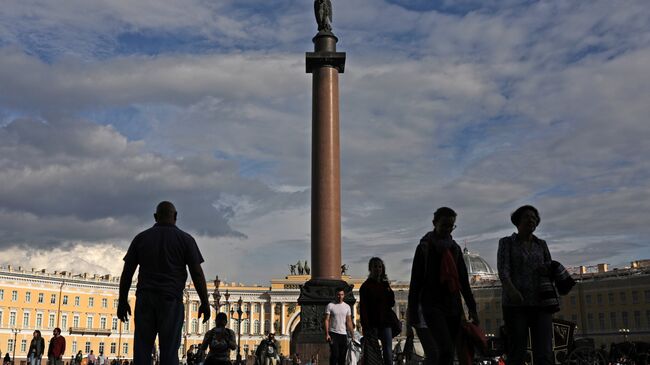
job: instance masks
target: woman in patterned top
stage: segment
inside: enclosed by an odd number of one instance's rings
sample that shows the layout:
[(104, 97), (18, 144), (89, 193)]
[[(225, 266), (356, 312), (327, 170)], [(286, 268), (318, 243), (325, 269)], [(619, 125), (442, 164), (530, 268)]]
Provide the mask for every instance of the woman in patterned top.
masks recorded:
[(226, 327), (227, 321), (227, 315), (221, 311), (215, 318), (215, 327), (207, 332), (200, 347), (199, 353), (203, 354), (205, 350), (209, 347), (209, 352), (205, 360), (204, 365), (230, 365), (230, 350), (234, 350), (237, 346), (234, 332)]
[(540, 223), (539, 211), (531, 205), (524, 205), (511, 214), (511, 221), (517, 228), (517, 232), (503, 238), (499, 241), (497, 260), (498, 271), (502, 286), (502, 307), (508, 341), (508, 352), (507, 365), (523, 365), (528, 339), (528, 327), (530, 330), (534, 365), (550, 365), (554, 364), (552, 344), (553, 329), (552, 324), (552, 313), (559, 309), (558, 301), (551, 283), (550, 274), (551, 257), (546, 242), (532, 234)]

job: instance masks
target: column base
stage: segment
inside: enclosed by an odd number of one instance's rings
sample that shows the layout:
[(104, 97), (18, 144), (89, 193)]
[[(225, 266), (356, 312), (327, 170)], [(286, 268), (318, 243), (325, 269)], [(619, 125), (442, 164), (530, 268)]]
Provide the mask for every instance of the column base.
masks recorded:
[[(335, 293), (337, 288), (344, 288), (346, 295), (344, 301), (352, 308), (356, 301), (352, 292), (353, 286), (342, 280), (311, 279), (302, 286), (298, 302), (300, 306), (300, 321), (292, 335), (291, 342), (291, 354), (299, 353), (305, 363), (313, 356), (317, 356), (319, 365), (325, 365), (329, 363), (329, 356), (330, 352), (329, 347), (325, 339), (324, 320), (325, 309), (328, 303), (334, 301)], [(353, 314), (353, 324), (354, 322), (354, 312)]]

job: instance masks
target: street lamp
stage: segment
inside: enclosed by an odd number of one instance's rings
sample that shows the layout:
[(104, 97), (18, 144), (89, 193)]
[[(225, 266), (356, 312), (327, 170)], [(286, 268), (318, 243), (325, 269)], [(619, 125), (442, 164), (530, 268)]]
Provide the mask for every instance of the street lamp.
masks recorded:
[(214, 304), (213, 305), (216, 313), (217, 315), (220, 311), (220, 303), (221, 295), (219, 289), (221, 281), (217, 275), (214, 281), (215, 288), (213, 293), (212, 294), (214, 300)]
[(17, 334), (21, 332), (21, 329), (17, 328), (12, 328), (12, 331), (14, 335), (13, 348), (12, 364), (16, 363), (15, 362), (15, 356), (17, 341)]
[(190, 295), (189, 290), (189, 283), (184, 289), (185, 309), (185, 311), (186, 309), (184, 323), (185, 321), (184, 341), (183, 350), (183, 354), (187, 354), (187, 342), (189, 334), (189, 328), (190, 324), (188, 320), (189, 306), (189, 299)]
[(238, 334), (237, 347), (236, 364), (239, 365), (242, 363), (241, 352), (241, 326), (242, 314), (246, 314), (250, 318), (250, 309), (245, 312), (241, 310), (243, 301), (241, 296), (237, 302), (238, 306), (236, 311), (231, 308), (230, 313), (232, 318), (236, 312), (238, 316), (237, 319), (238, 326), (237, 327), (238, 331), (237, 336)]
[(628, 338), (628, 335), (630, 331), (630, 329), (626, 328), (621, 328), (620, 330), (619, 328), (619, 333), (621, 333), (624, 337), (624, 342), (627, 342)]

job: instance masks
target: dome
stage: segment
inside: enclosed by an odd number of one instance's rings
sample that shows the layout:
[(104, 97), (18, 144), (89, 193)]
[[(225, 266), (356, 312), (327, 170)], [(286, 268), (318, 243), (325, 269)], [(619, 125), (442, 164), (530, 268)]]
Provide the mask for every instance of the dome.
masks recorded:
[(463, 257), (467, 268), (468, 274), (470, 278), (483, 279), (497, 279), (497, 274), (485, 260), (479, 255), (475, 253), (470, 252), (466, 247), (463, 251)]

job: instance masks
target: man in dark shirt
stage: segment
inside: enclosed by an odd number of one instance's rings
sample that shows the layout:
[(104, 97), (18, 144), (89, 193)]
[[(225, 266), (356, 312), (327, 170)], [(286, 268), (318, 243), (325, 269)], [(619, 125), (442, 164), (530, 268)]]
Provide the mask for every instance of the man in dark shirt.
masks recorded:
[(158, 204), (154, 217), (156, 222), (154, 226), (138, 234), (132, 242), (124, 259), (124, 266), (120, 281), (120, 290), (117, 314), (121, 321), (126, 322), (131, 312), (128, 295), (135, 270), (140, 265), (136, 294), (134, 349), (134, 364), (151, 364), (151, 350), (158, 334), (160, 347), (160, 365), (179, 365), (178, 350), (180, 344), (184, 313), (183, 292), (187, 278), (186, 266), (188, 267), (196, 290), (201, 301), (198, 311), (198, 319), (202, 316), (204, 324), (210, 317), (210, 309), (205, 278), (201, 266), (203, 258), (194, 239), (188, 234), (176, 227), (177, 211), (171, 202), (164, 201)]

